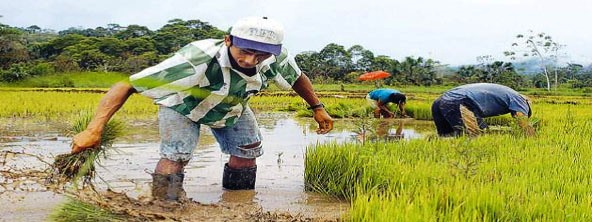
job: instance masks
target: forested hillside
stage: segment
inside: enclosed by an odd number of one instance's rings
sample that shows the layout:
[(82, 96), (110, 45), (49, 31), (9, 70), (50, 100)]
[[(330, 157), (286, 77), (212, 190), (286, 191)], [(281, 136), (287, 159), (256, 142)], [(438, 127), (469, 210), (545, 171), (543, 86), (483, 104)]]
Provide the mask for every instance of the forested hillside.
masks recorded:
[[(222, 38), (227, 32), (204, 21), (173, 19), (157, 30), (151, 30), (145, 26), (139, 25), (122, 26), (117, 24), (109, 24), (105, 27), (87, 28), (71, 28), (59, 31), (50, 30), (34, 25), (27, 27), (15, 27), (0, 23), (0, 82), (7, 83), (17, 82), (32, 77), (57, 73), (88, 72), (116, 72), (131, 74), (158, 63), (191, 41), (209, 38)], [(306, 51), (296, 55), (296, 59), (302, 70), (310, 76), (313, 81), (325, 83), (351, 83), (357, 81), (356, 77), (365, 72), (377, 70), (385, 70), (393, 75), (383, 81), (387, 85), (412, 85), (423, 86), (480, 82), (491, 82), (503, 84), (516, 88), (547, 87), (547, 82), (556, 87), (581, 88), (592, 87), (592, 70), (588, 64), (570, 64), (566, 65), (550, 64), (539, 64), (535, 62), (528, 67), (534, 67), (535, 72), (518, 68), (514, 63), (506, 61), (495, 61), (488, 55), (477, 58), (477, 64), (469, 64), (458, 67), (451, 67), (438, 61), (428, 58), (409, 56), (400, 60), (394, 59), (386, 55), (378, 55), (360, 45), (348, 47), (333, 42), (318, 51)], [(547, 69), (547, 79), (542, 68)]]

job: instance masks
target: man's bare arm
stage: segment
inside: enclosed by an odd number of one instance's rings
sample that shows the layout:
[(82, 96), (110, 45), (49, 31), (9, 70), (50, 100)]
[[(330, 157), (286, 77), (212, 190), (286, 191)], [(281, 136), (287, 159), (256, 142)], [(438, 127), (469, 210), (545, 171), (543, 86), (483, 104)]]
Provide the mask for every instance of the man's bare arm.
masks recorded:
[[(292, 86), (293, 90), (311, 106), (320, 104), (320, 101), (314, 91), (310, 80), (303, 72), (300, 76)], [(317, 129), (317, 133), (324, 134), (332, 130), (333, 128), (333, 120), (323, 107), (319, 107), (312, 110), (314, 111), (313, 117), (318, 124), (319, 124), (319, 128)]]
[(102, 133), (106, 124), (111, 118), (123, 105), (127, 100), (131, 94), (135, 92), (135, 90), (128, 82), (119, 82), (114, 85), (105, 95), (101, 100), (95, 113), (95, 114), (85, 130), (74, 136), (72, 142), (72, 153), (77, 153), (89, 148), (97, 147), (100, 142)]

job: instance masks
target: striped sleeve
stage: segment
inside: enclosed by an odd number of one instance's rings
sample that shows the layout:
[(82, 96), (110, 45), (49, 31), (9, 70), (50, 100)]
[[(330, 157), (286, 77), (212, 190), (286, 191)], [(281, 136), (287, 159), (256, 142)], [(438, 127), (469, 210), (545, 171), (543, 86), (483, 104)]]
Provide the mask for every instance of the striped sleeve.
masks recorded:
[(266, 77), (275, 83), (279, 88), (287, 90), (291, 89), (292, 86), (300, 76), (302, 72), (295, 61), (294, 57), (291, 56), (285, 48), (283, 48), (282, 52), (279, 56), (275, 57), (275, 61), (269, 64), (269, 70), (264, 71)]
[(210, 40), (204, 40), (193, 42), (182, 48), (171, 57), (156, 65), (148, 68), (136, 74), (130, 76), (130, 81), (133, 87), (141, 94), (154, 99), (161, 99), (181, 91), (186, 90), (199, 84), (204, 77), (204, 73), (207, 68), (208, 61), (211, 61), (217, 51), (216, 41)]

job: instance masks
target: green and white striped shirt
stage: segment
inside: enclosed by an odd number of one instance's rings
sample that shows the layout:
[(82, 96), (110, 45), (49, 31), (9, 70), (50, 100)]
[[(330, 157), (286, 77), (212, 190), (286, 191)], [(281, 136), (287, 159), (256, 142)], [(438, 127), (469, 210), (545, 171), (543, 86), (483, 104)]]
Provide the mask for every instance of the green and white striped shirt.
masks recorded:
[(284, 48), (279, 56), (272, 56), (256, 66), (257, 74), (252, 76), (248, 76), (231, 67), (230, 58), (227, 47), (222, 40), (214, 39), (209, 39), (193, 42), (182, 48), (173, 56), (154, 66), (147, 68), (140, 72), (130, 76), (130, 82), (139, 93), (153, 99), (155, 103), (176, 110), (196, 123), (205, 124), (215, 128), (230, 126), (235, 124), (245, 108), (250, 97), (267, 87), (269, 81), (273, 82), (282, 89), (290, 89), (302, 73), (293, 58)]

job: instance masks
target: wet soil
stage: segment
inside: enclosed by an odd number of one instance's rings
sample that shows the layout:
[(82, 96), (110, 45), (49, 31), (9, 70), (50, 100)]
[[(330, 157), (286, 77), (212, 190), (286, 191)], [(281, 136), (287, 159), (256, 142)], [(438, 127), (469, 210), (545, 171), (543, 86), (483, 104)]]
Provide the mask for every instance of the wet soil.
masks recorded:
[[(178, 205), (151, 201), (150, 193), (151, 173), (158, 160), (158, 133), (155, 121), (128, 121), (127, 135), (117, 140), (108, 155), (97, 169), (98, 178), (93, 182), (99, 195), (94, 192), (71, 193), (71, 190), (48, 185), (46, 178), (52, 173), (46, 169), (56, 155), (69, 152), (70, 137), (63, 133), (68, 124), (64, 122), (32, 121), (21, 119), (4, 119), (0, 123), (0, 205), (5, 206), (0, 209), (0, 221), (45, 221), (49, 213), (66, 200), (65, 196), (72, 196), (118, 212), (146, 220), (201, 221), (337, 221), (348, 211), (349, 203), (322, 195), (305, 191), (303, 177), (304, 168), (303, 164), (306, 147), (316, 144), (331, 142), (360, 142), (360, 136), (352, 122), (347, 120), (337, 120), (334, 131), (326, 135), (316, 135), (316, 124), (310, 119), (293, 118), (291, 114), (281, 113), (257, 114), (263, 136), (265, 154), (257, 160), (258, 168), (256, 188), (250, 191), (228, 191), (221, 188), (223, 165), (229, 157), (221, 153), (209, 129), (203, 126), (199, 145), (185, 172), (184, 188), (190, 201)], [(389, 120), (381, 125), (384, 138), (409, 139), (422, 137), (422, 130), (429, 131), (431, 124), (406, 120)], [(403, 127), (400, 121), (407, 121)]]

